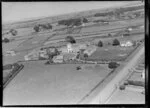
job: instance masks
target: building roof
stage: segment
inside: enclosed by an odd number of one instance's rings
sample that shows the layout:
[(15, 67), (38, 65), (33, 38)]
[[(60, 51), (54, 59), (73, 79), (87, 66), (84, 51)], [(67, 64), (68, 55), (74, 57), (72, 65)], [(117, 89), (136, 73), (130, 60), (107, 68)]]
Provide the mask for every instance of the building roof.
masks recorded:
[(67, 53), (69, 54), (64, 54), (63, 59), (65, 60), (72, 59), (76, 57), (76, 54), (72, 53)]

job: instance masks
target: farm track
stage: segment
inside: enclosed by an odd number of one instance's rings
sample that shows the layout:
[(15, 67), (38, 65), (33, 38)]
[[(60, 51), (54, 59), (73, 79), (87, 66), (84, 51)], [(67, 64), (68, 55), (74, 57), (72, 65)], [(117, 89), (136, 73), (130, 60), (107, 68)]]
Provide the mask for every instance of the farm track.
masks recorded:
[[(122, 29), (126, 29), (127, 27), (122, 27), (120, 28), (119, 26), (118, 28), (108, 29), (108, 30), (101, 30), (100, 32), (97, 32), (97, 33), (94, 32), (85, 32), (85, 33), (82, 33), (82, 36), (95, 35), (95, 34), (103, 34), (101, 32), (104, 32), (105, 31), (106, 32), (106, 31), (110, 31), (110, 30), (117, 30), (118, 29), (122, 30)], [(75, 35), (76, 34), (76, 35), (81, 35), (78, 33), (81, 32), (82, 27), (79, 28), (79, 31), (77, 33), (69, 33), (70, 35)], [(54, 36), (57, 37), (57, 35), (58, 35), (58, 37), (62, 35), (69, 35), (67, 33), (64, 33), (64, 34), (57, 34)], [(35, 36), (27, 37), (27, 40), (29, 38), (31, 39), (34, 38)], [(20, 40), (24, 40), (24, 39), (18, 39), (18, 40), (14, 40), (14, 41), (20, 41)], [(137, 25), (137, 26), (141, 26), (141, 24)], [(86, 34), (86, 33), (91, 33), (91, 34)], [(63, 39), (63, 38), (58, 38), (58, 39)], [(57, 39), (53, 39), (53, 40), (57, 40)], [(87, 28), (87, 27), (84, 27), (84, 28)], [(110, 32), (110, 33), (113, 33), (113, 32)], [(94, 27), (94, 25), (92, 27)], [(89, 26), (88, 27), (89, 27)], [(90, 26), (91, 27), (91, 26)], [(77, 28), (78, 29), (78, 28)], [(76, 30), (76, 29), (75, 29)], [(43, 33), (44, 34), (44, 33)], [(26, 38), (25, 38), (26, 39)], [(25, 41), (26, 41), (26, 40)]]
[[(73, 37), (77, 38), (81, 38), (81, 39), (85, 38), (89, 37), (87, 38), (92, 37), (100, 37), (100, 36), (97, 36), (97, 35), (100, 35), (108, 33), (114, 33), (118, 32), (120, 33), (116, 34), (116, 36), (121, 34), (123, 31), (124, 30), (129, 26), (125, 27), (120, 27), (111, 29), (103, 30), (102, 30), (98, 32), (89, 32), (91, 33), (86, 32), (81, 34), (77, 33), (72, 33), (72, 35), (73, 35), (77, 34), (78, 35)], [(67, 36), (67, 33), (61, 34), (57, 33), (59, 34), (54, 34), (45, 39), (42, 43), (39, 43), (41, 44), (32, 48), (28, 49), (27, 50), (31, 50), (35, 48), (37, 48), (41, 46), (45, 46), (43, 45), (46, 41), (49, 42), (61, 40), (65, 39), (64, 38), (50, 39), (54, 37), (54, 36), (57, 37), (57, 36), (60, 37), (61, 35), (65, 35), (66, 34)], [(19, 44), (18, 46), (19, 46), (28, 41), (34, 38), (35, 37), (37, 36), (35, 35), (33, 36)], [(81, 32), (81, 29), (84, 27), (79, 27), (73, 30), (80, 30), (76, 32)], [(143, 24), (137, 24), (139, 25), (135, 25), (137, 26), (141, 26)], [(103, 37), (105, 36), (103, 36), (102, 35), (101, 38), (104, 38), (108, 36)], [(86, 27), (84, 28), (86, 28), (90, 27), (88, 26)], [(20, 51), (22, 52), (23, 51), (27, 51), (25, 50)], [(94, 26), (96, 25), (92, 25), (92, 27)], [(92, 35), (96, 35), (96, 36), (94, 36)], [(113, 32), (108, 32), (111, 31)], [(44, 34), (46, 33), (41, 33)], [(20, 40), (22, 40), (21, 38)], [(19, 41), (18, 39), (17, 41)]]
[[(81, 35), (78, 36), (75, 36), (76, 40), (80, 40), (86, 38), (111, 38), (105, 35), (107, 33), (95, 33), (97, 34), (94, 34), (90, 35), (92, 34), (86, 35), (79, 36)], [(64, 41), (64, 38), (61, 38), (57, 39), (53, 39), (49, 41), (48, 40), (48, 44), (54, 41), (55, 41), (59, 40)], [(111, 37), (118, 37), (119, 36), (124, 32), (122, 31), (118, 33)], [(131, 33), (131, 35), (135, 35), (144, 34), (144, 32), (140, 32), (136, 33)], [(109, 33), (116, 33), (117, 31), (113, 32), (106, 32)], [(98, 35), (102, 34), (100, 35), (104, 34), (104, 36), (96, 36)], [(94, 35), (95, 35), (95, 36), (94, 37)]]
[[(98, 35), (94, 36), (93, 35), (91, 36), (90, 34), (89, 36), (85, 36), (83, 37), (79, 36), (77, 37), (76, 35), (76, 40), (78, 40), (90, 38), (111, 38), (107, 36), (96, 36)], [(50, 37), (49, 36), (46, 40), (45, 38), (45, 41), (41, 43), (40, 44), (40, 45), (27, 49), (23, 50), (16, 51), (17, 52), (23, 52), (32, 50), (36, 48), (38, 48), (46, 45), (43, 44), (48, 40), (48, 38), (52, 38)], [(64, 41), (64, 38), (60, 39), (61, 38), (57, 39), (49, 41), (50, 42), (52, 42), (58, 40), (60, 41), (58, 42), (63, 41)], [(144, 32), (137, 32), (139, 33), (134, 33), (130, 35), (135, 35), (144, 34)], [(117, 37), (121, 36), (118, 34), (114, 36), (112, 37)], [(114, 32), (109, 32), (112, 33), (116, 33)], [(49, 42), (48, 44), (50, 44)], [(13, 50), (15, 51), (15, 49)]]
[[(79, 27), (75, 29), (81, 28), (79, 29), (83, 28), (87, 28), (95, 26), (105, 26), (103, 25), (98, 24), (95, 24), (87, 26), (83, 27)], [(64, 27), (66, 28), (62, 28), (54, 30), (54, 31), (58, 32), (56, 31), (63, 31), (68, 29), (72, 29), (72, 27)], [(134, 20), (136, 19), (125, 19), (121, 20), (117, 19), (119, 20), (113, 20), (108, 22), (116, 22), (123, 21)], [(37, 34), (43, 35), (41, 34), (51, 33), (53, 31), (46, 31), (44, 32), (40, 32)], [(15, 36), (15, 38), (20, 38), (24, 36), (22, 36)], [(63, 33), (65, 34), (56, 34), (59, 35), (64, 35), (68, 33)], [(135, 18), (138, 19), (142, 19), (140, 18)], [(35, 36), (37, 35), (35, 34), (34, 34)], [(77, 33), (72, 33), (75, 34)], [(34, 36), (29, 36), (32, 37)], [(29, 38), (28, 36), (27, 38)], [(18, 41), (17, 39), (16, 41)], [(85, 33), (86, 33), (86, 32), (85, 31)], [(21, 40), (22, 40), (22, 39), (21, 38)]]

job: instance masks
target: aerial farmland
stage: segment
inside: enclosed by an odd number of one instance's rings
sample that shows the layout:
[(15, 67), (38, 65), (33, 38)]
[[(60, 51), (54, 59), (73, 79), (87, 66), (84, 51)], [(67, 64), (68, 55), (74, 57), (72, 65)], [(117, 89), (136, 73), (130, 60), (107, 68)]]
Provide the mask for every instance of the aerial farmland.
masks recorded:
[[(20, 105), (51, 105), (86, 104), (136, 104), (134, 103), (144, 104), (145, 90), (145, 78), (144, 59), (143, 55), (145, 52), (144, 48), (145, 38), (145, 16), (144, 3), (140, 1), (132, 1), (131, 5), (126, 5), (115, 7), (109, 7), (102, 9), (96, 9), (61, 15), (36, 19), (15, 22), (2, 25), (2, 38), (3, 72), (3, 106)], [(133, 68), (142, 63), (143, 68), (136, 73)], [(131, 103), (130, 101), (128, 95), (133, 95)], [(119, 98), (122, 98), (125, 97), (127, 98), (119, 102)], [(132, 93), (129, 88), (131, 84), (132, 88)], [(125, 92), (125, 94), (119, 96), (117, 95)], [(135, 80), (133, 79), (142, 79), (140, 80)], [(141, 98), (138, 100), (135, 98)], [(129, 78), (130, 76), (134, 78)]]

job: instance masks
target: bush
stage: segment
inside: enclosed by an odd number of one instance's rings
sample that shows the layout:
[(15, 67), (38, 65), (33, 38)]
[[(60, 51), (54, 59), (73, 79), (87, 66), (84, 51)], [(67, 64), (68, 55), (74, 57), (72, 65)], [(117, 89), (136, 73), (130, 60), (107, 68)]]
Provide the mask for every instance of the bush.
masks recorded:
[(120, 85), (119, 89), (121, 90), (125, 90), (125, 85)]
[(3, 66), (3, 70), (8, 70), (12, 69), (12, 64), (8, 64)]
[(7, 43), (11, 41), (7, 38), (5, 38), (1, 41), (5, 43)]
[(113, 42), (113, 46), (121, 45), (120, 44), (120, 43), (118, 39), (114, 39)]
[(44, 63), (46, 64), (44, 65), (47, 65), (51, 63), (48, 61)]
[(103, 46), (103, 42), (100, 40), (98, 43), (98, 47), (102, 47)]
[(118, 64), (115, 62), (110, 62), (108, 65), (108, 66), (110, 69), (114, 69), (117, 68)]
[(86, 60), (88, 58), (88, 54), (84, 53), (86, 54), (83, 55)]
[(85, 18), (83, 18), (83, 23), (88, 23), (88, 20)]
[(81, 66), (77, 66), (76, 69), (76, 70), (80, 70), (81, 68)]

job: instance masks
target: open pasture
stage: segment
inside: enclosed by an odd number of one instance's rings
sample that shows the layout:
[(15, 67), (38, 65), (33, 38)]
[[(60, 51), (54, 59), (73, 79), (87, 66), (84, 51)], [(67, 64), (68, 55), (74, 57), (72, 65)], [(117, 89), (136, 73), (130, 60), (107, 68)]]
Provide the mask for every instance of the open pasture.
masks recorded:
[(93, 60), (91, 61), (95, 60), (93, 61), (108, 60), (109, 61), (110, 60), (114, 60), (118, 61), (126, 59), (126, 57), (127, 57), (129, 53), (133, 51), (134, 47), (126, 48), (127, 47), (114, 46), (110, 46), (112, 47), (109, 46), (107, 47), (103, 47), (97, 48), (97, 50), (90, 56), (89, 56), (87, 60)]
[[(76, 103), (82, 99), (85, 96), (99, 83), (103, 80), (106, 79), (107, 75), (111, 72), (107, 65), (100, 65), (98, 66), (92, 65), (86, 64), (88, 65), (82, 65), (83, 69), (79, 70), (76, 70), (76, 67), (80, 65), (76, 64), (72, 64), (52, 65), (44, 65), (44, 63), (40, 61), (38, 62), (29, 62), (24, 64), (24, 68), (7, 86), (4, 91), (4, 104), (18, 104), (23, 105), (21, 104), (39, 105), (40, 102), (41, 106), (43, 104), (72, 104)], [(88, 68), (93, 67), (90, 69)]]

